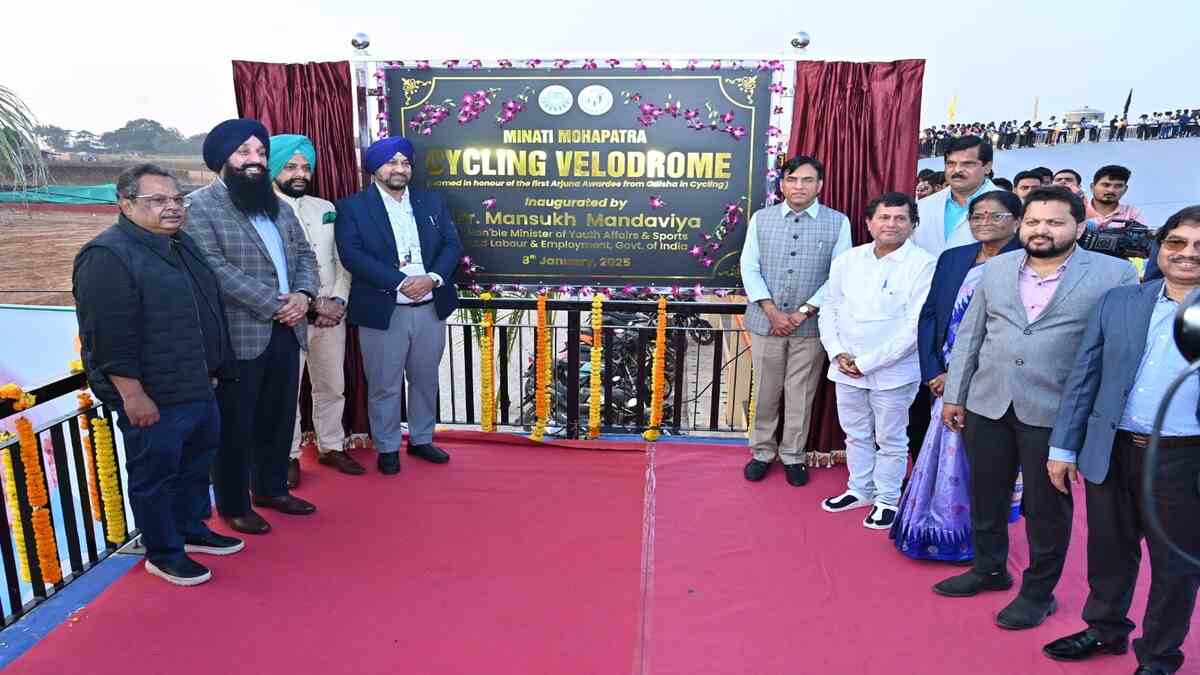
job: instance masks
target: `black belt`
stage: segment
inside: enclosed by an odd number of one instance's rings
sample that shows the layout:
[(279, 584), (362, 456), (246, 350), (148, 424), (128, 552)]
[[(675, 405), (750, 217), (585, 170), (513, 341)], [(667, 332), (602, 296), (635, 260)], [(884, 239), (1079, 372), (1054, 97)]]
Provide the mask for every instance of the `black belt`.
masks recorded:
[[(1175, 436), (1173, 437), (1160, 437), (1159, 443), (1159, 447), (1165, 449), (1184, 447), (1191, 447), (1200, 446), (1200, 436)], [(1117, 441), (1132, 445), (1139, 448), (1143, 448), (1148, 447), (1150, 440), (1150, 436), (1122, 430), (1118, 430), (1116, 436)]]
[(397, 307), (407, 307), (411, 308), (426, 305), (435, 301), (431, 299), (423, 301), (412, 303), (397, 303)]

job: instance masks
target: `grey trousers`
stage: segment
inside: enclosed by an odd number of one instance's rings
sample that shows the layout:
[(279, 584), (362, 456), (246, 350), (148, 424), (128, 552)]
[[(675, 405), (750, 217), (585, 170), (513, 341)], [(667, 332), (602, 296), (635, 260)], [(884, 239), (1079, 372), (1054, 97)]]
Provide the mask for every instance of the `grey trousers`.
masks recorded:
[(380, 453), (398, 452), (402, 443), (401, 392), (407, 375), (406, 402), (410, 445), (431, 444), (436, 422), (440, 362), (446, 340), (445, 322), (437, 318), (434, 303), (417, 306), (396, 305), (387, 330), (360, 327), (359, 336), (368, 391), (368, 412), (374, 445)]

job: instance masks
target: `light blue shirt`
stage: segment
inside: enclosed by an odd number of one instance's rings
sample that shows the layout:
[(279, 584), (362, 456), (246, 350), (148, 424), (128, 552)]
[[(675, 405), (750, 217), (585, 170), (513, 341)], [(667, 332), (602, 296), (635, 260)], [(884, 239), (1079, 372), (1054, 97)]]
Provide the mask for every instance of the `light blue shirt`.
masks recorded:
[[(1165, 284), (1162, 293), (1155, 304), (1148, 328), (1146, 347), (1118, 429), (1144, 435), (1150, 435), (1160, 402), (1165, 398), (1166, 390), (1176, 375), (1189, 365), (1176, 346), (1173, 337), (1173, 320), (1179, 304), (1165, 295)], [(1200, 425), (1196, 413), (1197, 400), (1200, 395), (1200, 379), (1190, 376), (1179, 389), (1167, 413), (1162, 431), (1164, 437), (1200, 435)], [(1048, 459), (1075, 463), (1077, 452), (1051, 447)]]
[[(740, 266), (743, 287), (750, 303), (772, 298), (770, 292), (761, 272), (761, 263), (757, 232), (757, 211), (751, 218), (747, 228), (746, 238), (741, 251)], [(848, 217), (843, 217), (837, 240), (831, 250), (831, 260), (852, 248), (852, 239), (850, 223)], [(828, 280), (807, 300), (807, 304), (817, 307), (823, 304)], [(820, 203), (815, 200), (804, 212), (814, 219), (819, 215)], [(794, 213), (785, 201), (779, 206), (785, 218)]]
[(966, 200), (966, 204), (960, 206), (955, 200), (953, 194), (947, 195), (944, 213), (944, 238), (949, 241), (951, 234), (967, 215), (967, 211), (972, 200), (988, 191), (996, 189), (989, 179), (985, 179), (979, 188)]
[(257, 214), (249, 215), (249, 219), (265, 245), (276, 271), (280, 294), (286, 294), (290, 292), (290, 287), (284, 245), (280, 234), (274, 222), (263, 214)]

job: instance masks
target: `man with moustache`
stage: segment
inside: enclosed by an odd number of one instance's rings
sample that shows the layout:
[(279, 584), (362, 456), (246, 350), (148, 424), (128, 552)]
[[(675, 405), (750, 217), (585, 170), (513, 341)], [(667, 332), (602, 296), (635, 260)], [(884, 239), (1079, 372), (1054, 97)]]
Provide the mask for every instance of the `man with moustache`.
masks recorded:
[(821, 341), (831, 362), (827, 377), (836, 384), (838, 417), (846, 436), (849, 479), (846, 492), (822, 501), (821, 508), (832, 513), (870, 506), (874, 507), (863, 522), (865, 528), (887, 530), (894, 523), (907, 464), (909, 411), (922, 381), (917, 347), (917, 323), (932, 280), (936, 259), (909, 241), (917, 219), (917, 204), (907, 194), (892, 192), (873, 199), (866, 207), (867, 222), (873, 241), (854, 248), (833, 260), (824, 304), (818, 320)]
[(415, 155), (411, 142), (401, 136), (375, 141), (363, 154), (363, 167), (373, 178), (362, 192), (338, 201), (335, 233), (341, 260), (352, 275), (347, 319), (358, 327), (368, 388), (368, 411), (379, 471), (388, 476), (400, 472), (399, 452), (403, 439), (400, 400), (405, 378), (409, 433), (407, 453), (438, 465), (449, 461), (449, 454), (433, 444), (440, 363), (446, 340), (445, 319), (459, 306), (453, 279), (464, 251), (444, 198), (439, 193), (410, 186)]
[(296, 516), (314, 513), (313, 504), (288, 494), (287, 469), (295, 419), (299, 377), (299, 351), (306, 346), (306, 316), (320, 286), (316, 258), (291, 207), (280, 202), (268, 174), (269, 134), (259, 121), (245, 118), (222, 121), (207, 136), (202, 149), (205, 165), (218, 174), (212, 183), (192, 193), (187, 231), (199, 245), (217, 277), (223, 293), (236, 356), (236, 379), (218, 392), (222, 422), (221, 443), (215, 461), (214, 488), (218, 512), (236, 531), (260, 535), (271, 530), (268, 522), (251, 509), (251, 504)]
[(920, 226), (912, 236), (912, 242), (937, 258), (946, 248), (975, 243), (967, 222), (968, 206), (975, 197), (998, 188), (986, 177), (992, 168), (993, 147), (978, 136), (965, 136), (950, 140), (944, 153), (945, 173), (950, 189), (932, 194), (918, 202)]
[(1104, 296), (1085, 333), (1055, 421), (1047, 470), (1055, 487), (1064, 492), (1083, 474), (1087, 501), (1089, 597), (1082, 613), (1089, 628), (1046, 645), (1043, 652), (1054, 660), (1079, 661), (1100, 654), (1125, 654), (1134, 624), (1127, 617), (1139, 571), (1143, 536), (1149, 547), (1151, 586), (1141, 637), (1133, 642), (1139, 665), (1136, 675), (1157, 675), (1179, 671), (1184, 659), (1181, 649), (1189, 630), (1200, 580), (1200, 569), (1182, 560), (1150, 526), (1143, 510), (1143, 474), (1154, 471), (1154, 506), (1169, 537), (1189, 552), (1200, 550), (1200, 529), (1193, 520), (1200, 507), (1195, 478), (1200, 472), (1200, 384), (1195, 376), (1187, 378), (1172, 400), (1161, 433), (1157, 466), (1146, 465), (1145, 452), (1158, 408), (1174, 378), (1189, 366), (1173, 340), (1172, 327), (1179, 305), (1190, 292), (1200, 287), (1200, 206), (1190, 206), (1171, 216), (1155, 235), (1159, 245), (1158, 262), (1165, 279), (1111, 290)]
[(1061, 186), (1066, 188), (1082, 200), (1085, 196), (1081, 185), (1082, 181), (1080, 174), (1072, 169), (1060, 169), (1053, 174), (1052, 184)]
[(196, 553), (227, 555), (243, 549), (243, 540), (212, 533), (202, 520), (209, 504), (208, 476), (221, 425), (214, 389), (222, 378), (227, 386), (234, 358), (217, 280), (194, 241), (179, 230), (185, 221), (188, 202), (171, 173), (153, 164), (141, 164), (126, 170), (117, 178), (118, 222), (85, 245), (76, 257), (73, 276), (82, 358), (92, 392), (115, 411), (124, 442), (129, 499), (146, 551), (145, 570), (176, 585), (193, 586), (211, 579), (211, 570), (187, 556)]
[[(293, 208), (316, 258), (320, 283), (316, 299), (308, 315), (307, 352), (301, 351), (301, 373), (307, 363), (312, 394), (313, 420), (319, 463), (349, 475), (361, 475), (366, 471), (344, 448), (345, 433), (342, 425), (345, 379), (344, 370), (346, 335), (344, 318), (351, 277), (341, 263), (337, 253), (334, 235), (335, 208), (333, 204), (323, 199), (307, 194), (317, 163), (316, 151), (310, 139), (303, 135), (286, 134), (271, 136), (268, 169), (280, 199)], [(288, 471), (288, 487), (293, 488), (300, 484), (301, 427), (299, 412), (296, 419)]]
[[(748, 301), (744, 326), (750, 334), (756, 406), (749, 444), (752, 456), (742, 471), (746, 481), (761, 482), (777, 456), (783, 465), (788, 484), (796, 488), (808, 483), (806, 448), (812, 407), (823, 357), (815, 319), (823, 303), (832, 260), (852, 247), (850, 222), (845, 215), (818, 202), (826, 169), (818, 159), (800, 155), (787, 160), (780, 169), (781, 204), (767, 206), (751, 215), (739, 265)], [(783, 414), (782, 441), (775, 438)]]
[(1097, 170), (1094, 176), (1092, 187), (1093, 197), (1085, 202), (1087, 217), (1100, 229), (1123, 227), (1127, 222), (1134, 221), (1141, 222), (1142, 214), (1136, 206), (1119, 203), (1127, 191), (1131, 172), (1128, 168), (1118, 165), (1106, 165)]
[(959, 328), (944, 387), (943, 423), (953, 432), (962, 432), (969, 461), (974, 557), (972, 570), (934, 585), (935, 593), (957, 598), (1010, 589), (1013, 581), (1007, 571), (1009, 502), (1019, 466), (1023, 467), (1023, 503), (1030, 557), (1018, 597), (995, 616), (998, 627), (1014, 630), (1036, 627), (1058, 608), (1052, 593), (1062, 572), (1070, 536), (1073, 503), (1070, 493), (1057, 491), (1046, 472), (1034, 470), (1047, 464), (1051, 431), (1071, 364), (1078, 352), (1084, 329), (1104, 293), (1119, 285), (1137, 283), (1137, 273), (1129, 262), (1078, 248), (1076, 241), (1086, 227), (1083, 203), (1065, 187), (1049, 185), (1029, 193), (1018, 234), (1025, 250), (1002, 254), (989, 261)]

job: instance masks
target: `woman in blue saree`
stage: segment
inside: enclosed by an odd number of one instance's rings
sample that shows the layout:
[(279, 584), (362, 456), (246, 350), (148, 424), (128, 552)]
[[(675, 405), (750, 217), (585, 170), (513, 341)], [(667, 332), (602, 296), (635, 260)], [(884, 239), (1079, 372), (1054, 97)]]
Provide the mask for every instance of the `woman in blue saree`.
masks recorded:
[[(912, 558), (959, 562), (969, 561), (973, 558), (967, 457), (960, 433), (950, 431), (940, 422), (943, 402), (941, 397), (949, 358), (959, 326), (987, 261), (994, 256), (1022, 248), (1015, 234), (1023, 213), (1022, 201), (1011, 192), (996, 190), (981, 195), (970, 202), (968, 221), (976, 243), (946, 250), (939, 257), (930, 292), (919, 316), (918, 345), (923, 379), (933, 394), (932, 420), (899, 505), (898, 515), (890, 535), (899, 551)], [(1019, 513), (1019, 477), (1014, 497), (1014, 521)]]

